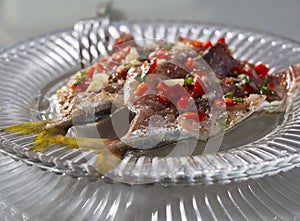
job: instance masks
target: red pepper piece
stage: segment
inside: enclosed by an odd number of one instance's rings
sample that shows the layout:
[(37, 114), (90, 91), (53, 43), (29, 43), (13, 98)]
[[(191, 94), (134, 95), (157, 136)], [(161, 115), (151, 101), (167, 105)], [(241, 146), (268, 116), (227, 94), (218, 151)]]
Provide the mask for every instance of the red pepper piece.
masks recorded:
[(156, 98), (159, 102), (163, 104), (167, 104), (171, 102), (167, 99), (167, 98), (160, 94), (158, 94), (157, 93)]
[(70, 88), (75, 89), (78, 87), (74, 84), (73, 83), (70, 87)]
[(153, 71), (157, 66), (157, 60), (158, 59), (155, 58), (151, 59), (151, 60), (149, 64), (150, 65), (148, 70), (147, 73), (147, 74), (151, 74)]
[(86, 71), (86, 78), (88, 79), (92, 77), (96, 69), (94, 66), (89, 67)]
[(95, 67), (97, 72), (100, 73), (104, 71), (105, 71), (105, 67), (99, 62), (98, 62)]
[(240, 67), (238, 66), (235, 66), (229, 70), (233, 73), (236, 72), (237, 74), (241, 74), (242, 71)]
[(205, 94), (205, 87), (202, 81), (198, 78), (195, 82), (194, 84), (193, 93), (196, 94), (202, 95)]
[(177, 102), (177, 106), (182, 109), (187, 109), (190, 105), (190, 103), (189, 96), (181, 96), (181, 97)]
[(191, 45), (191, 46), (199, 48), (203, 48), (203, 46), (202, 42), (196, 39), (197, 40), (193, 40), (189, 38), (184, 38), (180, 36), (179, 38), (178, 36), (178, 41), (183, 43), (187, 45)]
[(217, 42), (218, 43), (225, 44), (226, 42), (225, 38), (223, 37), (221, 38), (219, 38)]
[(226, 85), (227, 84), (230, 85), (234, 84), (234, 80), (231, 78), (226, 77), (224, 81)]
[(264, 64), (261, 63), (261, 64), (255, 66), (254, 69), (257, 73), (261, 79), (265, 79), (264, 78), (268, 73), (270, 69)]
[(196, 62), (194, 58), (189, 57), (186, 61), (185, 64), (186, 67), (191, 71), (192, 71), (196, 64)]
[(228, 106), (233, 106), (237, 104), (233, 99), (229, 98), (225, 98), (225, 104)]
[(205, 113), (198, 111), (199, 122), (200, 121), (202, 121), (207, 115)]
[(246, 84), (243, 86), (243, 90), (249, 93), (250, 94), (251, 94), (255, 93), (254, 89), (250, 86)]
[(116, 40), (115, 45), (115, 46), (123, 44), (125, 42), (120, 38)]
[(183, 117), (187, 119), (191, 119), (196, 121), (199, 122), (203, 120), (206, 116), (206, 114), (202, 112), (198, 111), (199, 112), (186, 112), (182, 114)]
[(209, 48), (213, 46), (212, 42), (209, 40), (203, 43), (203, 48)]
[(125, 71), (124, 69), (119, 72), (119, 76), (123, 78), (126, 78), (127, 72), (128, 71)]
[(268, 83), (267, 87), (270, 88), (275, 88), (275, 85), (272, 83)]
[(244, 67), (241, 72), (242, 74), (246, 74), (247, 75), (251, 78), (253, 78), (253, 75), (250, 69), (245, 67)]
[(198, 40), (193, 40), (189, 42), (190, 45), (197, 48), (202, 48), (203, 46), (202, 42)]
[(139, 96), (143, 96), (148, 90), (149, 92), (149, 85), (147, 83), (143, 82), (144, 83), (139, 84), (136, 89), (135, 92), (136, 95)]
[(169, 91), (169, 87), (163, 82), (159, 82), (161, 83), (158, 83), (157, 87), (156, 85), (157, 90), (161, 92), (166, 93)]
[(114, 42), (113, 51), (115, 51), (119, 50), (119, 46), (120, 48), (121, 46), (124, 42), (120, 37), (119, 39), (117, 39), (115, 43)]

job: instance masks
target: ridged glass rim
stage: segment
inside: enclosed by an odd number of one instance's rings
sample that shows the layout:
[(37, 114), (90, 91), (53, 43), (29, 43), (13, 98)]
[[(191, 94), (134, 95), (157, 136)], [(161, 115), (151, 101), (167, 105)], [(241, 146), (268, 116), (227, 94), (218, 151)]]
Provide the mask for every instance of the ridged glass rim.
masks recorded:
[[(286, 128), (291, 121), (299, 118), (296, 112), (300, 104), (300, 99), (298, 93), (288, 119), (282, 127), (278, 128), (269, 135), (256, 142), (233, 149), (220, 152), (215, 155), (195, 156), (186, 159), (167, 159), (166, 164), (179, 164), (183, 161), (188, 160), (184, 167), (171, 176), (165, 176), (167, 177), (159, 182), (165, 184), (187, 184), (200, 183), (209, 184), (215, 182), (220, 182), (225, 183), (234, 180), (242, 180), (259, 177), (266, 175), (270, 175), (299, 166), (300, 160), (299, 152), (297, 146), (291, 146), (281, 145), (282, 150), (270, 148), (270, 142), (266, 142), (267, 138), (277, 138), (277, 134), (293, 137)], [(80, 165), (74, 165), (71, 161), (60, 162), (52, 158), (49, 163), (42, 153), (30, 154), (20, 151), (19, 145), (0, 135), (1, 142), (5, 148), (0, 151), (25, 162), (48, 170), (57, 173), (70, 175), (76, 177), (87, 176), (91, 178), (95, 178), (95, 173), (86, 164)], [(176, 26), (184, 29), (199, 28), (216, 29), (218, 30), (243, 33), (257, 36), (266, 37), (287, 45), (296, 54), (300, 51), (298, 42), (287, 38), (259, 31), (231, 26), (224, 26), (216, 24), (168, 21), (169, 22), (159, 21), (136, 22), (134, 21), (123, 21), (114, 23), (110, 26), (120, 31), (120, 26), (132, 29), (135, 25), (141, 27), (161, 27)], [(30, 44), (40, 41), (48, 41), (52, 38), (58, 38), (64, 36), (73, 37), (70, 29), (65, 31), (48, 34), (33, 38), (9, 47), (5, 49), (0, 50), (2, 62), (5, 58), (13, 55), (20, 50), (30, 49)], [(134, 168), (130, 171), (124, 164), (129, 161), (134, 161), (133, 156), (127, 156), (117, 168), (110, 172), (110, 176), (117, 177), (128, 176), (128, 179), (146, 179), (150, 176), (157, 176), (156, 171), (151, 174), (151, 171), (143, 177), (134, 175), (139, 168)], [(234, 163), (230, 161), (229, 154), (231, 158), (235, 156), (242, 160)], [(209, 165), (204, 169), (203, 166), (207, 161), (214, 163)], [(292, 63), (297, 60), (300, 61), (296, 55)], [(290, 141), (284, 137), (282, 142)], [(258, 158), (263, 156), (267, 159), (262, 160)], [(65, 169), (60, 165), (64, 163)], [(4, 118), (0, 114), (0, 120)], [(259, 144), (264, 146), (258, 148)], [(282, 143), (276, 143), (272, 143), (277, 145)], [(296, 126), (293, 131), (297, 129)]]

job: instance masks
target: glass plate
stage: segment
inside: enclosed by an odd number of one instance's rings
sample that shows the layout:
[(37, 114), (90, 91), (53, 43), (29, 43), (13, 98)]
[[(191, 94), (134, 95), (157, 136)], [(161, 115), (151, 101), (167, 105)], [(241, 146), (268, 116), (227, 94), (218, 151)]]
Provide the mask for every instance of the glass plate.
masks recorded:
[(62, 176), (41, 170), (36, 167), (27, 167), (20, 161), (16, 161), (0, 154), (0, 214), (1, 220), (15, 221), (19, 220), (26, 221), (80, 220), (97, 221), (156, 221), (160, 220), (175, 221), (191, 220), (218, 221), (243, 221), (290, 220), (297, 221), (300, 217), (300, 189), (299, 185), (300, 179), (300, 168), (295, 169), (273, 176), (265, 176), (259, 179), (250, 179), (244, 182), (233, 182), (223, 185), (214, 184), (206, 186), (200, 185), (187, 186), (176, 185), (166, 188), (161, 185), (128, 185), (117, 183), (107, 183), (100, 179), (92, 183), (88, 178), (73, 179), (69, 176)]
[[(166, 185), (180, 183), (188, 184), (197, 183), (210, 184), (214, 182), (226, 183), (232, 180), (242, 180), (269, 175), (294, 168), (300, 163), (299, 150), (300, 145), (298, 135), (300, 128), (300, 116), (299, 112), (300, 96), (297, 95), (289, 112), (275, 115), (271, 115), (259, 113), (225, 135), (221, 148), (217, 153), (195, 154), (189, 157), (173, 157), (161, 158), (157, 156), (147, 156), (139, 157), (132, 155), (126, 156), (118, 166), (107, 174), (110, 180), (131, 183), (159, 182)], [(0, 58), (0, 111), (0, 128), (17, 123), (55, 117), (56, 113), (55, 106), (51, 96), (67, 77), (79, 68), (76, 37), (71, 30), (39, 37), (19, 44), (1, 51)], [(244, 29), (206, 24), (171, 22), (115, 22), (109, 28), (110, 39), (116, 39), (121, 32), (131, 32), (136, 38), (161, 39), (175, 41), (178, 36), (196, 38), (203, 41), (210, 39), (214, 42), (221, 37), (225, 37), (236, 58), (248, 60), (252, 63), (262, 62), (272, 67), (271, 71), (274, 72), (286, 69), (290, 65), (298, 63), (300, 59), (300, 51), (299, 44), (288, 39), (269, 34)], [(32, 144), (35, 136), (23, 136), (15, 134), (1, 133), (0, 138), (2, 144), (1, 151), (17, 159), (21, 159), (28, 164), (33, 164), (56, 173), (70, 175), (74, 177), (88, 177), (94, 180), (101, 177), (89, 162), (95, 158), (95, 153), (77, 150), (72, 150), (62, 146), (54, 145), (41, 152), (36, 153), (26, 151)]]

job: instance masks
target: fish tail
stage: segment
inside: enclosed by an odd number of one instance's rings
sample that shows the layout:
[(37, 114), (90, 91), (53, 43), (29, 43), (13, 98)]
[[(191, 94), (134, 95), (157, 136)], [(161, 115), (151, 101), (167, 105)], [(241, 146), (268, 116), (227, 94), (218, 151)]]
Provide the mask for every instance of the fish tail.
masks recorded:
[(99, 173), (103, 175), (117, 166), (120, 162), (123, 157), (124, 153), (120, 150), (118, 145), (114, 145), (118, 142), (115, 140), (104, 139), (90, 138), (85, 138), (67, 137), (60, 135), (53, 136), (51, 133), (44, 131), (37, 138), (34, 147), (29, 151), (40, 151), (53, 144), (59, 144), (66, 145), (68, 148), (86, 150), (91, 150), (97, 152), (96, 164), (96, 168)]
[(57, 144), (56, 137), (58, 136), (57, 132), (53, 129), (44, 129), (43, 131), (39, 133), (34, 142), (33, 146), (27, 151), (34, 151), (36, 152), (41, 151), (45, 149), (51, 145), (56, 144)]
[(108, 149), (114, 149), (118, 148), (118, 146), (114, 144), (117, 143), (117, 140), (106, 139), (96, 138), (87, 138), (67, 137), (60, 135), (56, 135), (58, 136), (52, 137), (52, 142), (55, 144), (62, 144), (68, 146), (69, 148), (76, 149), (89, 150), (98, 151)]
[(116, 140), (105, 139), (93, 138), (83, 138), (67, 137), (59, 135), (55, 139), (55, 143), (60, 144), (66, 145), (70, 148), (85, 150), (91, 150), (97, 152), (96, 164), (96, 168), (99, 173), (103, 175), (117, 166), (120, 162), (124, 155), (120, 147), (121, 146), (120, 141)]
[(125, 146), (126, 145), (117, 140), (106, 139), (96, 138), (83, 138), (71, 137), (67, 137), (60, 135), (51, 135), (51, 133), (42, 133), (37, 137), (36, 142), (37, 145), (46, 141), (49, 145), (54, 144), (61, 144), (67, 146), (67, 147), (72, 149), (91, 150), (96, 152), (100, 152), (107, 151), (116, 156), (120, 158), (122, 158), (122, 157), (124, 153), (124, 149), (121, 148)]
[(28, 122), (17, 124), (12, 125), (5, 128), (0, 129), (0, 132), (4, 132), (5, 131), (15, 133), (20, 133), (25, 135), (32, 134), (38, 134), (42, 132), (47, 124), (51, 121), (49, 120), (41, 120), (43, 121)]

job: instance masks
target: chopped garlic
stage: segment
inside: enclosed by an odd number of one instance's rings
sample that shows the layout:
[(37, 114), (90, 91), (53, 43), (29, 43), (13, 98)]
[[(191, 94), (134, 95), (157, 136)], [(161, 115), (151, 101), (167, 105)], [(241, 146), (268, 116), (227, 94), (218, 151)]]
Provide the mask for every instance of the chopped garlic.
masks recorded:
[(162, 81), (169, 87), (172, 87), (176, 85), (176, 84), (180, 84), (178, 85), (183, 86), (184, 84), (184, 79), (170, 79)]
[(105, 87), (108, 83), (108, 80), (109, 76), (107, 74), (103, 73), (96, 73), (98, 74), (94, 74), (93, 77), (92, 81), (87, 90), (87, 91), (91, 92), (91, 91), (95, 92), (99, 91)]
[(136, 48), (134, 47), (133, 46), (130, 50), (129, 54), (126, 56), (125, 60), (126, 62), (130, 62), (138, 58), (139, 56), (139, 54)]

